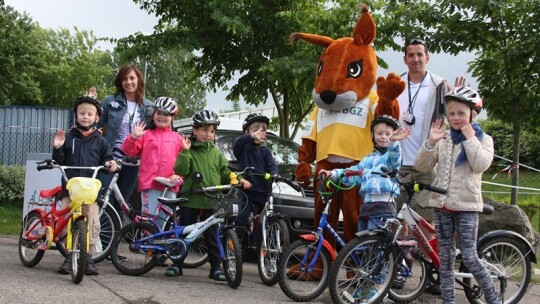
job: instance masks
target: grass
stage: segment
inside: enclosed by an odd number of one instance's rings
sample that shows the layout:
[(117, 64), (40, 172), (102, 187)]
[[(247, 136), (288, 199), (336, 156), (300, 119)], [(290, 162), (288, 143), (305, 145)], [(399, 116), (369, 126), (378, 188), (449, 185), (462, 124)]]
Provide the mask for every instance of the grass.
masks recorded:
[(0, 205), (0, 214), (2, 215), (0, 218), (0, 234), (17, 235), (19, 234), (21, 229), (22, 213), (22, 207), (9, 204), (4, 205)]

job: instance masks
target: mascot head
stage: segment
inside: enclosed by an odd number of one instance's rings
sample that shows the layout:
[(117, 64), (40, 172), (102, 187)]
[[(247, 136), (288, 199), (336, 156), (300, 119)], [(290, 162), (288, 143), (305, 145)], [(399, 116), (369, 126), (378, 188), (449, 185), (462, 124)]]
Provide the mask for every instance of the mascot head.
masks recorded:
[(375, 52), (370, 45), (376, 36), (376, 27), (373, 19), (366, 5), (360, 4), (361, 15), (357, 21), (352, 37), (340, 38), (336, 40), (324, 36), (302, 33), (293, 33), (290, 37), (291, 44), (300, 39), (324, 47), (325, 51), (321, 56), (317, 68), (315, 86), (312, 94), (315, 104), (319, 107), (326, 110), (341, 110), (349, 107), (358, 101), (366, 97), (375, 84), (378, 64)]

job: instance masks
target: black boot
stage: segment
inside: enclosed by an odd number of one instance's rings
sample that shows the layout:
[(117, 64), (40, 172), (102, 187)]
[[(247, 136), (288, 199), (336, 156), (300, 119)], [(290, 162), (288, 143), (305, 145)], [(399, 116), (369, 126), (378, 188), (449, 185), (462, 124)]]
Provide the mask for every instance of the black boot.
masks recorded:
[(98, 275), (98, 272), (93, 260), (92, 255), (91, 253), (87, 253), (86, 260), (86, 270), (85, 274), (88, 275)]
[(72, 257), (71, 254), (68, 254), (62, 265), (60, 267), (57, 272), (61, 274), (70, 274), (71, 272)]

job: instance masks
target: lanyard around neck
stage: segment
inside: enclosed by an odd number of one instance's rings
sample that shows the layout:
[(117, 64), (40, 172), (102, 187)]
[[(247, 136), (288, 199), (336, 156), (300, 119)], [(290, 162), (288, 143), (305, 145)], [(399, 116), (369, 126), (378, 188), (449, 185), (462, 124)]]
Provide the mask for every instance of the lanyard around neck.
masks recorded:
[(426, 71), (422, 79), (416, 92), (412, 98), (411, 97), (411, 88), (410, 83), (411, 83), (409, 74), (407, 74), (408, 82), (408, 96), (409, 100), (408, 111), (410, 114), (413, 114), (414, 105), (415, 105), (419, 92), (422, 86), (422, 84), (425, 79), (427, 75), (427, 71)]

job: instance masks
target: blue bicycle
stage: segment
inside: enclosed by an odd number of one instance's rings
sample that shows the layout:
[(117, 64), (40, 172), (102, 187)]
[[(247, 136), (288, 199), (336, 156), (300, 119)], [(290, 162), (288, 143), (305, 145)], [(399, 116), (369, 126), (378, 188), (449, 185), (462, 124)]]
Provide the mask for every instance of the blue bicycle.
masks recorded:
[[(300, 240), (295, 241), (284, 248), (282, 257), (279, 261), (278, 276), (278, 282), (283, 292), (294, 301), (303, 302), (311, 301), (321, 295), (325, 290), (328, 284), (328, 280), (332, 263), (336, 258), (336, 253), (329, 242), (324, 239), (323, 233), (325, 229), (329, 231), (341, 247), (345, 246), (345, 242), (331, 226), (327, 221), (333, 193), (339, 190), (349, 190), (355, 186), (344, 188), (327, 178), (324, 174), (320, 174), (315, 182), (319, 185), (317, 191), (325, 204), (317, 229), (310, 234), (305, 234), (300, 236)], [(362, 171), (347, 171), (343, 174), (347, 176), (360, 175)]]
[[(200, 189), (180, 192), (177, 199), (158, 198), (160, 202), (170, 207), (174, 214), (173, 218), (177, 218), (176, 209), (189, 200), (184, 195), (195, 193), (202, 193), (215, 200), (215, 213), (204, 221), (187, 226), (182, 226), (173, 221), (172, 229), (160, 232), (157, 227), (149, 222), (142, 221), (130, 224), (123, 227), (118, 234), (112, 247), (111, 255), (113, 264), (121, 273), (134, 276), (145, 274), (156, 265), (159, 257), (163, 255), (174, 261), (183, 261), (189, 253), (190, 246), (197, 243), (198, 237), (213, 225), (218, 224), (217, 235), (217, 240), (224, 271), (228, 285), (233, 288), (240, 286), (243, 274), (242, 265), (242, 255), (241, 246), (233, 224), (233, 218), (238, 214), (238, 189), (239, 185), (234, 172), (231, 177), (231, 184), (206, 187)], [(202, 176), (198, 174), (197, 179), (202, 181)]]

